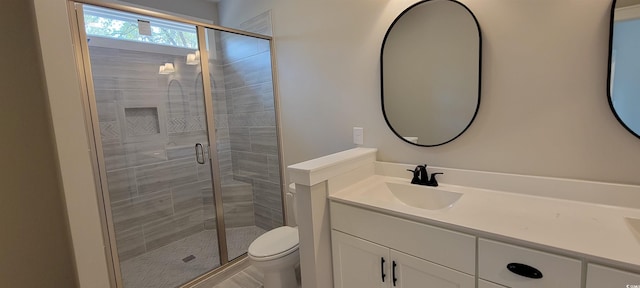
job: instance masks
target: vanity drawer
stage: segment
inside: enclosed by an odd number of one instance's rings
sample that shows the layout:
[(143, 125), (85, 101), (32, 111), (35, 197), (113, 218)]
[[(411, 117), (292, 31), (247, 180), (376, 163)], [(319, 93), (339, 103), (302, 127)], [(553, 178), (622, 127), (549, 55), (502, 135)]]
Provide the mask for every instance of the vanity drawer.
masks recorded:
[[(484, 239), (478, 239), (478, 257), (479, 277), (502, 285), (515, 288), (531, 288), (535, 287), (556, 288), (577, 288), (581, 287), (581, 261), (530, 249), (511, 245)], [(523, 274), (527, 274), (532, 275), (531, 271), (519, 264), (524, 264), (537, 269), (541, 272), (543, 278), (535, 279), (517, 275), (506, 267), (511, 263), (518, 263), (511, 268)]]
[[(586, 288), (615, 287), (640, 287), (640, 275), (593, 264), (588, 264), (587, 273)], [(639, 286), (632, 286), (637, 285)]]
[(332, 201), (330, 204), (331, 228), (405, 253), (475, 276), (476, 237), (436, 227), (352, 206)]

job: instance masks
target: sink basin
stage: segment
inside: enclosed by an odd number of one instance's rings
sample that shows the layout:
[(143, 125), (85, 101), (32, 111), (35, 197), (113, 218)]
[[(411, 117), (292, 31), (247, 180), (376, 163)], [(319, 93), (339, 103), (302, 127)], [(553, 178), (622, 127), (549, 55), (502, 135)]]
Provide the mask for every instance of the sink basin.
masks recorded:
[(455, 192), (447, 191), (437, 187), (421, 186), (413, 184), (386, 182), (387, 187), (391, 191), (395, 198), (406, 205), (417, 208), (429, 210), (437, 210), (450, 207), (459, 200), (463, 194)]

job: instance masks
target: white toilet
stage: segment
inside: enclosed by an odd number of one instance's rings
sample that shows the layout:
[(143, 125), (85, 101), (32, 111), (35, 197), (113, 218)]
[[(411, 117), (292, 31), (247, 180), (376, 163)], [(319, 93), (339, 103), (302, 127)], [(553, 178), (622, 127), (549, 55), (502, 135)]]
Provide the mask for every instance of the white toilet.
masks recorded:
[[(264, 274), (263, 284), (264, 288), (298, 288), (295, 269), (300, 262), (298, 245), (299, 245), (298, 227), (283, 226), (269, 231), (255, 239), (248, 248), (248, 256), (253, 266)], [(297, 222), (297, 209), (295, 203), (295, 187), (292, 183), (289, 187), (289, 191), (286, 195), (287, 201), (287, 207), (293, 212), (294, 218)]]

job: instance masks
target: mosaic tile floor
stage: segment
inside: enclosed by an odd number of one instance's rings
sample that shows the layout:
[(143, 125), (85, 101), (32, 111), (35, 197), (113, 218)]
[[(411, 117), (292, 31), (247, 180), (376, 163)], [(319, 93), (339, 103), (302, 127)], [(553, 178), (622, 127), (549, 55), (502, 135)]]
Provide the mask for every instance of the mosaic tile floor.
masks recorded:
[[(219, 266), (218, 245), (216, 230), (206, 230), (131, 259), (124, 261), (121, 265), (124, 287), (129, 288), (149, 288), (176, 287)], [(233, 228), (227, 229), (227, 240), (230, 257), (237, 257), (246, 252), (251, 242), (266, 231), (254, 226), (249, 227)], [(245, 287), (243, 286), (227, 286), (231, 287)], [(255, 286), (246, 286), (250, 288)]]

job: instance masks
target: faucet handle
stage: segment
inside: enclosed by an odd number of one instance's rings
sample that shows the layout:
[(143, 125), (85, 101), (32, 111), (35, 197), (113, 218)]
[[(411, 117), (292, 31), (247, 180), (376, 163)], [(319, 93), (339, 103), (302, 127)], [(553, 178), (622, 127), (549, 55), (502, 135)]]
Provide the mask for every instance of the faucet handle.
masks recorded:
[(420, 182), (420, 167), (422, 166), (417, 166), (413, 171), (412, 169), (408, 169), (406, 170), (413, 173), (413, 177), (411, 181), (411, 184), (419, 184)]
[(432, 173), (431, 176), (430, 180), (429, 180), (427, 185), (430, 186), (437, 187), (439, 185), (436, 178), (436, 175), (442, 175), (445, 173), (439, 172), (435, 172), (437, 173)]

